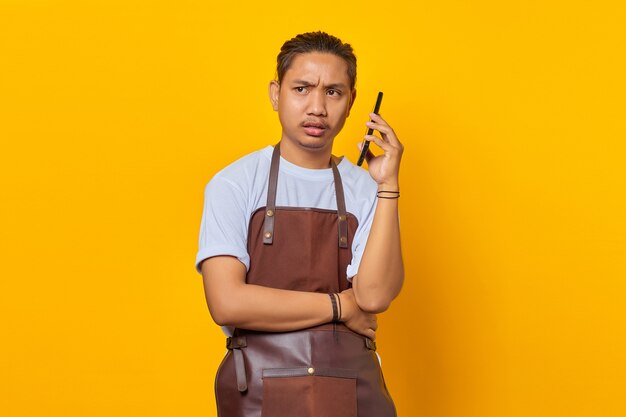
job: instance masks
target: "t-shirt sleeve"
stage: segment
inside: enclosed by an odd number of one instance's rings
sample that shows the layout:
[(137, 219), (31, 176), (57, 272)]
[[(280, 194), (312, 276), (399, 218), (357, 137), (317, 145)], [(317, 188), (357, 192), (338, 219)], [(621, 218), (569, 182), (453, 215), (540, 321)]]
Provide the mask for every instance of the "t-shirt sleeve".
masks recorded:
[(205, 186), (204, 204), (199, 237), (199, 245), (195, 264), (197, 272), (201, 272), (201, 265), (202, 261), (213, 256), (226, 255), (235, 257), (249, 269), (250, 258), (247, 249), (247, 229), (248, 225), (247, 204), (247, 197), (244, 191), (235, 182), (220, 176), (216, 176)]
[(365, 209), (363, 218), (361, 219), (353, 240), (352, 249), (352, 258), (351, 262), (348, 266), (346, 271), (348, 280), (351, 281), (353, 277), (357, 275), (360, 264), (370, 231), (375, 213), (377, 203), (377, 199), (375, 198), (372, 200), (368, 200), (364, 207), (369, 207), (369, 210)]

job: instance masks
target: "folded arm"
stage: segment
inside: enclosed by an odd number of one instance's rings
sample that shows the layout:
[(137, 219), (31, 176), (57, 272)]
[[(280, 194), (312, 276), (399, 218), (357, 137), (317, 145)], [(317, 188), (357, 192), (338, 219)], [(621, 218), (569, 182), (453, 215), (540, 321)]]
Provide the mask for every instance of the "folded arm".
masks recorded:
[[(332, 305), (328, 294), (309, 292), (284, 290), (249, 284), (245, 283), (246, 268), (239, 260), (230, 256), (215, 256), (202, 262), (202, 271), (206, 301), (212, 317), (217, 324), (260, 331), (279, 332), (298, 330), (330, 322), (333, 315)], [(376, 317), (361, 310), (356, 303), (352, 290), (347, 290), (340, 294), (343, 312), (342, 321), (355, 332), (374, 339), (376, 328)]]

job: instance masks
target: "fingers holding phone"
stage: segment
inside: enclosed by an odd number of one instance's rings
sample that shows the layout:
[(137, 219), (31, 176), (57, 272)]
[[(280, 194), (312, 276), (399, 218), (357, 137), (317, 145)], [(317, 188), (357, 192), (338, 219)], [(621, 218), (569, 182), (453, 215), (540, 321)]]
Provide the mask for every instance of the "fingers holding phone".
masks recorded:
[(371, 120), (366, 122), (366, 126), (373, 131), (379, 131), (380, 137), (368, 132), (363, 139), (368, 142), (373, 142), (383, 150), (384, 154), (376, 156), (368, 149), (364, 152), (361, 146), (362, 153), (367, 161), (370, 174), (379, 185), (387, 185), (391, 187), (397, 187), (400, 163), (404, 148), (391, 126), (386, 121), (380, 114), (370, 113)]

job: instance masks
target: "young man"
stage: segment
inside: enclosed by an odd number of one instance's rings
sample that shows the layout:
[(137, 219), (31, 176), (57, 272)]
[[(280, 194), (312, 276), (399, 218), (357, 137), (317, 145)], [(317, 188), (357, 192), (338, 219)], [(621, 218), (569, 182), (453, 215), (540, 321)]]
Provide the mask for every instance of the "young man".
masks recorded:
[(283, 132), (279, 143), (245, 156), (222, 170), (207, 184), (196, 267), (203, 276), (207, 303), (213, 319), (226, 330), (228, 352), (216, 375), (217, 412), (221, 417), (280, 416), (351, 417), (384, 417), (396, 415), (394, 406), (385, 386), (375, 352), (376, 314), (385, 311), (401, 289), (404, 274), (398, 220), (399, 170), (403, 147), (390, 126), (379, 115), (371, 114), (367, 124), (382, 136), (365, 136), (383, 149), (383, 155), (368, 154), (368, 172), (331, 153), (335, 136), (340, 132), (355, 100), (356, 60), (351, 46), (324, 32), (300, 34), (284, 44), (277, 58), (277, 79), (269, 83), (269, 95), (273, 108), (278, 113)]

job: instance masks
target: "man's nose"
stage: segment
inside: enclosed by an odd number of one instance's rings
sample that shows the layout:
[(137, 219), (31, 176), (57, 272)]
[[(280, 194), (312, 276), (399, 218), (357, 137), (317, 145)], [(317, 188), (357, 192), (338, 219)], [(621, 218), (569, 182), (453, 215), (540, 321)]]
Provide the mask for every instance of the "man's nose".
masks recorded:
[(326, 96), (324, 92), (314, 91), (309, 96), (309, 101), (308, 105), (307, 114), (318, 116), (326, 116)]

